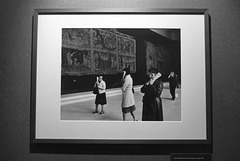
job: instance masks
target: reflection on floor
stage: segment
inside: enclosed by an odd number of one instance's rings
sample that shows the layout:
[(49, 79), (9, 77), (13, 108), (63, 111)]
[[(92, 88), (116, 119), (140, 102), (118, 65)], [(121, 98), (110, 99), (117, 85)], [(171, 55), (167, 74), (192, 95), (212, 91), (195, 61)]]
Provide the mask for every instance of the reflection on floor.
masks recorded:
[[(99, 120), (110, 121), (122, 121), (121, 103), (122, 97), (122, 93), (120, 88), (116, 88), (114, 89), (107, 89), (107, 104), (104, 108), (105, 114), (91, 114), (95, 108), (94, 100), (95, 102), (95, 95), (91, 92), (93, 91), (64, 95), (62, 95), (61, 102), (61, 120), (94, 120), (101, 121)], [(173, 101), (171, 97), (169, 89), (168, 84), (164, 84), (164, 88), (161, 97), (162, 97), (164, 121), (181, 121), (181, 89), (176, 89), (177, 98)], [(141, 86), (134, 86), (135, 91), (134, 95), (137, 109), (134, 113), (137, 120), (141, 121), (142, 117), (142, 99), (143, 95), (140, 91)], [(131, 115), (128, 113), (126, 120), (131, 122), (132, 118)], [(100, 110), (100, 105), (99, 108)]]

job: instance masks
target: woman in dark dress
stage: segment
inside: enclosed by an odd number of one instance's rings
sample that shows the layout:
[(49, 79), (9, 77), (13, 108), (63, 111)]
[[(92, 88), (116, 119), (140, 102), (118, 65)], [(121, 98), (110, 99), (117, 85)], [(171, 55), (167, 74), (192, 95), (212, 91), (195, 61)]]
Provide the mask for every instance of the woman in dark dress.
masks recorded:
[(104, 105), (107, 104), (106, 95), (106, 85), (105, 81), (104, 81), (102, 76), (98, 76), (100, 77), (97, 77), (97, 80), (94, 86), (95, 87), (98, 89), (96, 96), (95, 103), (95, 111), (91, 112), (94, 114), (94, 113), (98, 113), (98, 105), (101, 105), (101, 110), (100, 114), (104, 114)]
[(149, 81), (146, 82), (141, 89), (141, 92), (144, 93), (143, 100), (143, 104), (142, 121), (163, 121), (163, 117), (162, 104), (161, 94), (163, 89), (163, 83), (161, 78), (161, 74), (159, 73), (157, 69), (150, 69), (149, 72)]

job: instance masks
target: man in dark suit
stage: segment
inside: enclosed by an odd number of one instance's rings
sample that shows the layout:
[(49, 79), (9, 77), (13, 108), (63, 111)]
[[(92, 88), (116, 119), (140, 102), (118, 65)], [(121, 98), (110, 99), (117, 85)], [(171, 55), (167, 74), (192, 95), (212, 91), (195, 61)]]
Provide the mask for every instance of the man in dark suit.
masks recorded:
[(169, 74), (168, 79), (169, 79), (170, 93), (172, 97), (172, 100), (175, 100), (175, 90), (177, 86), (178, 88), (177, 80), (177, 76), (173, 71)]

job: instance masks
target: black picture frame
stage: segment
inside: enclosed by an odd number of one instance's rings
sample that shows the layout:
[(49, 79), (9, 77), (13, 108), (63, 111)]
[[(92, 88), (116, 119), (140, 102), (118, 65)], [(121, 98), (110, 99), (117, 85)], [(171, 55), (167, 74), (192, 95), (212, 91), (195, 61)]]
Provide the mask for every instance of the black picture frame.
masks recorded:
[[(37, 9), (34, 11), (33, 32), (32, 60), (31, 93), (31, 143), (36, 144), (40, 143), (47, 144), (97, 144), (109, 144), (114, 145), (118, 144), (127, 145), (138, 145), (143, 144), (166, 145), (171, 148), (171, 145), (177, 145), (178, 147), (182, 145), (211, 145), (212, 141), (212, 133), (211, 92), (211, 68), (210, 45), (210, 23), (208, 9), (80, 9)], [(205, 131), (204, 138), (175, 138), (142, 138), (130, 139), (122, 138), (118, 139), (114, 138), (102, 138), (98, 139), (97, 137), (89, 138), (74, 138), (57, 136), (61, 131), (56, 130), (56, 137), (51, 135), (49, 138), (45, 133), (39, 137), (39, 131), (43, 131), (49, 130), (49, 127), (44, 130), (44, 125), (48, 122), (40, 123), (44, 120), (45, 114), (50, 115), (53, 113), (45, 110), (46, 113), (42, 113), (39, 109), (46, 105), (41, 104), (42, 100), (38, 97), (47, 93), (42, 87), (46, 85), (47, 80), (38, 80), (40, 79), (44, 79), (39, 76), (39, 72), (44, 65), (49, 66), (43, 62), (40, 63), (42, 56), (42, 52), (38, 53), (42, 44), (39, 44), (39, 40), (43, 31), (38, 31), (44, 28), (44, 20), (40, 22), (46, 16), (82, 16), (82, 15), (91, 17), (95, 15), (100, 16), (124, 16), (128, 15), (137, 16), (172, 16), (170, 17), (179, 16), (186, 16), (186, 18), (193, 16), (200, 16), (201, 24), (202, 37), (204, 41), (202, 43), (203, 47), (201, 51), (202, 55), (203, 65), (199, 65), (204, 68), (201, 70), (204, 75), (204, 79), (199, 84), (203, 84), (204, 90), (203, 96), (205, 101), (202, 108), (205, 117), (203, 119), (205, 124), (204, 127)], [(53, 103), (53, 108), (56, 108), (57, 104)], [(60, 63), (53, 60), (53, 64)], [(193, 72), (193, 78), (197, 74)], [(53, 101), (49, 99), (44, 101)], [(39, 26), (40, 23), (43, 26)], [(51, 120), (48, 124), (51, 124)], [(39, 128), (43, 128), (43, 129), (39, 130)], [(68, 129), (64, 130), (68, 132)], [(54, 122), (52, 126), (54, 126)]]

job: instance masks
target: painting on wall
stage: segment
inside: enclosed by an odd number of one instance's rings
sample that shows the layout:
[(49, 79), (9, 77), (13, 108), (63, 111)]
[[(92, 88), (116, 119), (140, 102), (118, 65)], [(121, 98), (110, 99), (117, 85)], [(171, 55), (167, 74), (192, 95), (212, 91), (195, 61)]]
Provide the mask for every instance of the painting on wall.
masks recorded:
[(146, 50), (146, 62), (147, 68), (145, 69), (158, 68), (162, 73), (166, 73), (165, 68), (164, 69), (163, 64), (171, 63), (169, 57), (166, 56), (170, 55), (170, 51), (169, 53), (168, 51), (166, 55), (165, 53), (167, 52), (163, 52), (162, 53), (162, 48), (161, 46), (157, 46), (150, 42), (145, 42)]
[(62, 75), (83, 75), (90, 74), (92, 73), (91, 66), (91, 55), (90, 50), (80, 50), (68, 48), (62, 48)]
[(134, 39), (125, 36), (125, 34), (122, 34), (113, 29), (101, 29), (93, 28), (95, 29), (83, 28), (63, 28), (62, 31), (62, 75), (80, 76), (84, 75), (105, 74), (115, 74), (122, 71), (126, 67), (130, 67), (131, 74), (136, 72), (136, 43)]

